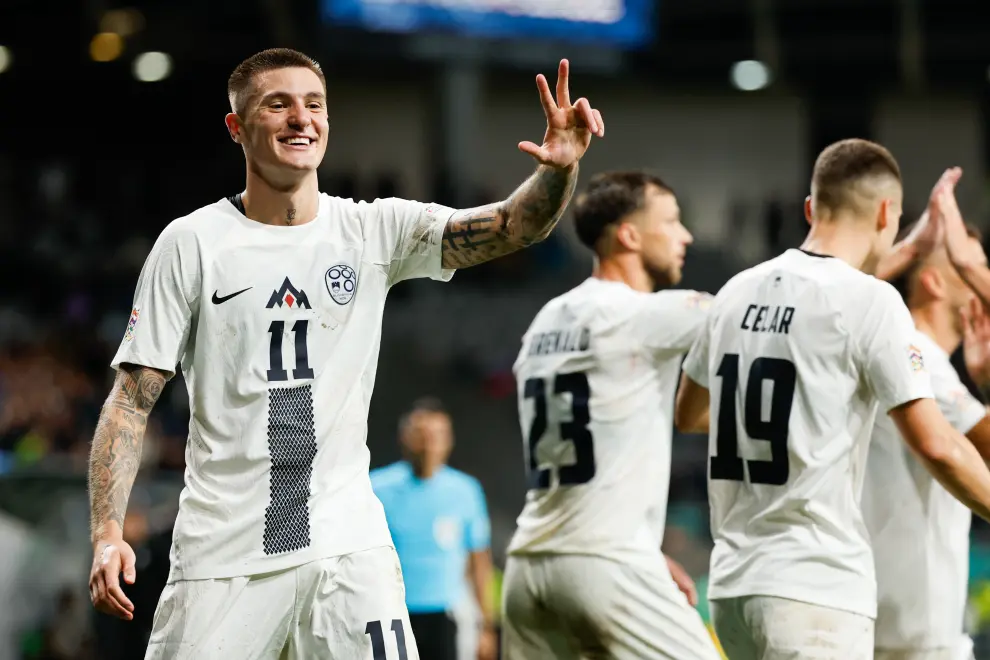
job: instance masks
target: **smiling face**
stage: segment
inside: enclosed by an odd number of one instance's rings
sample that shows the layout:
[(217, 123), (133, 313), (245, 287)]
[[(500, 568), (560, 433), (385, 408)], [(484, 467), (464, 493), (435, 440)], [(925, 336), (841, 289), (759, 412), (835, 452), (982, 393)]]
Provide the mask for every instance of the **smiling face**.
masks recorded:
[(322, 80), (314, 71), (303, 67), (290, 67), (270, 70), (255, 74), (243, 95), (240, 111), (227, 115), (227, 126), (233, 139), (242, 145), (249, 168), (275, 187), (290, 186), (301, 177), (315, 171), (325, 156), (329, 127), (326, 94)]

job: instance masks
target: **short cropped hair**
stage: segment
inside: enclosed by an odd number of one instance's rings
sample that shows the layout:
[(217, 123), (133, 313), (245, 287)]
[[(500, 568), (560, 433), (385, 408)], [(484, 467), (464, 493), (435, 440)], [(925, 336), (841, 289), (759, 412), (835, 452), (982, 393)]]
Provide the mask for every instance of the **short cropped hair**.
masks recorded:
[(433, 413), (447, 415), (449, 416), (447, 409), (439, 399), (435, 397), (423, 397), (414, 401), (410, 408), (399, 418), (399, 429), (400, 433), (404, 432), (408, 427), (413, 416), (418, 413)]
[(232, 110), (239, 115), (244, 108), (245, 100), (245, 94), (249, 89), (256, 75), (270, 71), (287, 68), (305, 68), (311, 70), (317, 75), (321, 82), (325, 93), (327, 88), (325, 76), (318, 62), (301, 52), (287, 48), (272, 48), (257, 53), (246, 59), (237, 66), (228, 79), (227, 94)]
[[(890, 281), (906, 303), (908, 301), (918, 274), (925, 265), (926, 260), (922, 259), (915, 259), (911, 263), (900, 275)], [(977, 239), (982, 243), (983, 238), (982, 233), (976, 226), (966, 223), (966, 229), (967, 235), (971, 238)], [(901, 229), (896, 242), (900, 242), (912, 232), (918, 223), (916, 221), (908, 226)]]
[(585, 191), (581, 193), (575, 201), (573, 213), (577, 234), (582, 243), (593, 250), (609, 225), (618, 224), (631, 214), (643, 208), (646, 199), (645, 194), (647, 187), (652, 185), (667, 193), (673, 194), (673, 190), (658, 176), (643, 171), (617, 171), (598, 174), (591, 179)]
[(835, 212), (843, 210), (857, 212), (861, 211), (861, 186), (873, 180), (889, 177), (900, 183), (902, 179), (898, 162), (887, 149), (876, 143), (861, 139), (847, 139), (832, 144), (824, 149), (815, 162), (812, 178), (812, 201), (816, 214), (822, 211)]

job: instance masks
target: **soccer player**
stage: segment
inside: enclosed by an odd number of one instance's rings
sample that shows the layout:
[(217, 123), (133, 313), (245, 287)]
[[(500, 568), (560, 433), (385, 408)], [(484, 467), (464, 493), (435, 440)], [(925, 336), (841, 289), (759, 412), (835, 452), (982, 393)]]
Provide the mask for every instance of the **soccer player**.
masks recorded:
[(675, 564), (670, 567), (661, 552), (670, 473), (673, 401), (681, 360), (705, 321), (710, 296), (690, 290), (654, 292), (679, 281), (690, 234), (682, 224), (675, 194), (660, 178), (639, 172), (614, 172), (597, 175), (576, 202), (574, 214), (578, 236), (597, 256), (593, 276), (545, 305), (526, 332), (514, 367), (529, 489), (510, 545), (503, 586), (503, 647), (505, 660), (602, 657), (619, 659), (662, 658), (718, 659), (709, 632), (679, 587), (696, 599), (689, 577)]
[(893, 244), (901, 216), (902, 191), (899, 167), (887, 149), (865, 140), (845, 140), (827, 147), (817, 158), (805, 210), (811, 229), (803, 246), (734, 276), (716, 295), (706, 327), (686, 358), (675, 418), (681, 431), (710, 430), (709, 488), (714, 549), (711, 560), (709, 595), (715, 632), (731, 660), (810, 657), (855, 660), (873, 657), (876, 584), (872, 554), (859, 503), (869, 439), (878, 407), (892, 418), (903, 438), (946, 489), (982, 516), (990, 518), (990, 472), (970, 442), (951, 427), (937, 408), (912, 319), (893, 286), (870, 275)]
[[(876, 658), (914, 660), (941, 658), (952, 660), (972, 657), (972, 642), (963, 632), (965, 605), (967, 599), (970, 511), (943, 488), (908, 451), (889, 417), (878, 415), (873, 432), (863, 492), (863, 514), (873, 549), (878, 589), (878, 605), (875, 640)], [(990, 385), (990, 354), (987, 349), (985, 312), (952, 264), (944, 245), (908, 269), (897, 283), (916, 325), (914, 346), (922, 352), (938, 407), (956, 430), (966, 435), (983, 456), (990, 456), (990, 418), (985, 407), (969, 393), (950, 362), (950, 355), (962, 343), (964, 331), (968, 337), (967, 365), (970, 375), (981, 388)], [(970, 262), (986, 264), (986, 259), (976, 231), (969, 232)], [(973, 320), (960, 313), (973, 303)]]
[(329, 138), (327, 84), (317, 63), (299, 52), (277, 48), (254, 55), (236, 67), (227, 84), (232, 111), (225, 119), (230, 136), (245, 151), (247, 189), (172, 222), (157, 239), (139, 278), (130, 319), (113, 364), (118, 376), (99, 418), (90, 458), (90, 493), (94, 557), (90, 579), (91, 600), (102, 611), (129, 620), (133, 608), (121, 585), (135, 582), (135, 555), (121, 537), (121, 524), (138, 467), (148, 415), (179, 362), (189, 390), (191, 415), (184, 486), (174, 530), (171, 573), (157, 609), (147, 658), (346, 658), (380, 660), (418, 657), (409, 628), (401, 575), (381, 505), (373, 493), (368, 475), (367, 414), (375, 376), (385, 295), (392, 285), (410, 278), (450, 279), (452, 272), (511, 252), (547, 237), (573, 194), (580, 159), (605, 124), (585, 98), (570, 103), (567, 60), (560, 63), (555, 100), (542, 74), (536, 80), (548, 125), (542, 145), (524, 141), (518, 147), (539, 162), (536, 172), (504, 202), (465, 211), (395, 199), (360, 204), (319, 193), (317, 172)]

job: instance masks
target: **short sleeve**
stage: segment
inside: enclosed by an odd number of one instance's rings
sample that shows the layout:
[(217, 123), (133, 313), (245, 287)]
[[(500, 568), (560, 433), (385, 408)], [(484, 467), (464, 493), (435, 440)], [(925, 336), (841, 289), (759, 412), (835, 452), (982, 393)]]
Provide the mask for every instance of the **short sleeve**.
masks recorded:
[(683, 372), (695, 382), (705, 388), (709, 388), (709, 352), (710, 342), (715, 315), (709, 312), (704, 321), (701, 328), (689, 350), (686, 358), (682, 366)]
[(916, 329), (909, 312), (894, 288), (887, 283), (876, 280), (877, 290), (875, 296), (864, 296), (858, 299), (859, 309), (856, 314), (858, 326), (854, 335), (858, 340), (860, 366), (872, 391), (883, 407), (884, 413), (902, 404), (921, 398), (934, 398), (931, 381), (920, 342), (916, 341)]
[(125, 363), (140, 365), (174, 373), (176, 366), (182, 359), (197, 306), (201, 267), (198, 243), (194, 234), (170, 226), (159, 237), (147, 258), (138, 279), (131, 312), (123, 338), (111, 364), (114, 369)]
[(640, 317), (644, 345), (652, 352), (657, 354), (674, 353), (684, 353), (689, 350), (704, 327), (713, 298), (710, 294), (696, 291), (679, 290), (658, 292), (649, 295)]
[(391, 198), (377, 201), (370, 205), (375, 211), (369, 221), (376, 225), (369, 228), (380, 263), (387, 268), (390, 283), (395, 284), (404, 280), (418, 278), (428, 278), (447, 282), (453, 275), (453, 269), (442, 269), (442, 247), (443, 233), (449, 219), (456, 210), (441, 205)]
[(480, 485), (477, 481), (472, 480), (470, 487), (470, 509), (465, 532), (467, 549), (471, 552), (483, 551), (490, 547), (490, 522), (484, 493)]
[(973, 396), (962, 382), (950, 363), (946, 360), (945, 367), (938, 375), (932, 374), (932, 385), (937, 403), (940, 409), (953, 428), (963, 434), (967, 434), (971, 430), (987, 415), (987, 408)]

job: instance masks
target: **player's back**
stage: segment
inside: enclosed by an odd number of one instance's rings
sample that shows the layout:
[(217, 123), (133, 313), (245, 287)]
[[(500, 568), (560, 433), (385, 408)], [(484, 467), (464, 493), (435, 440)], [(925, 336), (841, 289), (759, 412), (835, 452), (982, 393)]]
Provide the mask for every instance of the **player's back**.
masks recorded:
[(656, 555), (661, 541), (669, 480), (673, 400), (682, 356), (702, 326), (710, 297), (690, 290), (642, 294), (621, 283), (591, 278), (542, 308), (524, 337), (515, 368), (529, 490), (509, 552), (513, 554), (589, 554), (624, 557), (644, 552)]
[(716, 296), (706, 340), (684, 365), (688, 375), (709, 387), (711, 395), (709, 488), (714, 547), (709, 595), (713, 599), (760, 595), (780, 597), (875, 616), (876, 592), (871, 551), (858, 505), (870, 435), (879, 400), (888, 408), (926, 395), (928, 380), (917, 378), (909, 344), (901, 340), (913, 330), (909, 314), (893, 288), (837, 259), (791, 249), (779, 257), (736, 275)]

